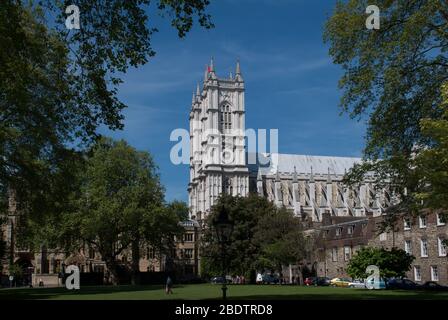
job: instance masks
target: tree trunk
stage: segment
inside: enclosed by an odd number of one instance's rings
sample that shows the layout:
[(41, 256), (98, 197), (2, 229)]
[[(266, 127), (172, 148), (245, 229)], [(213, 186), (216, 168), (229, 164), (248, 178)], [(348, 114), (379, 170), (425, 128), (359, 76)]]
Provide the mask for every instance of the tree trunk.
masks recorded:
[(252, 284), (256, 284), (256, 270), (252, 269), (250, 271), (249, 283)]
[(107, 268), (109, 272), (109, 278), (110, 282), (114, 285), (118, 285), (119, 283), (119, 279), (117, 271), (117, 265), (114, 259), (110, 257), (106, 258), (105, 259), (105, 263)]
[(133, 241), (131, 245), (132, 249), (132, 263), (131, 267), (132, 271), (131, 278), (131, 283), (132, 285), (136, 285), (140, 284), (139, 268), (140, 254), (140, 250), (139, 241), (138, 239)]

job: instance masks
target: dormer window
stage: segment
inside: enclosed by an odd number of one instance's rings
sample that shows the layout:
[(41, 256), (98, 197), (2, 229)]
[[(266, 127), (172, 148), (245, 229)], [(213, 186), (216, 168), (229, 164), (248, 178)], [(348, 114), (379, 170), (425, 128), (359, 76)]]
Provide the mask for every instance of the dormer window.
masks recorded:
[(353, 234), (354, 228), (353, 224), (352, 226), (349, 226), (347, 230), (347, 232), (349, 235)]

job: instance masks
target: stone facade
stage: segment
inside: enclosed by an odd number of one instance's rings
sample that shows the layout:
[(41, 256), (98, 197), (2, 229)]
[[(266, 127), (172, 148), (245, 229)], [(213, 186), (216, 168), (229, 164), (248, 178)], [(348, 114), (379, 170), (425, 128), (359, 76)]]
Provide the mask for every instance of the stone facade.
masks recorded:
[(237, 63), (235, 77), (223, 78), (218, 78), (215, 72), (213, 58), (210, 65), (206, 67), (202, 91), (198, 85), (192, 101), (190, 116), (190, 180), (188, 188), (191, 217), (202, 223), (210, 209), (222, 192), (234, 195), (246, 196), (249, 191), (249, 174), (245, 159), (245, 101), (244, 97), (245, 89), (239, 63)]
[[(448, 239), (448, 228), (447, 224), (442, 222), (438, 214), (434, 212), (428, 212), (422, 216), (411, 218), (404, 218), (398, 222), (395, 231), (373, 236), (367, 243), (372, 246), (381, 247), (388, 249), (395, 247), (405, 250), (415, 257), (410, 270), (406, 277), (418, 283), (423, 283), (427, 281), (437, 281), (441, 284), (448, 285), (448, 264), (447, 249), (442, 240)], [(379, 220), (377, 217), (376, 221), (378, 224)]]
[(427, 281), (436, 281), (441, 284), (448, 285), (448, 263), (447, 250), (443, 240), (448, 239), (448, 225), (442, 222), (437, 213), (428, 212), (420, 217), (400, 219), (393, 231), (385, 232), (380, 234), (378, 230), (383, 217), (369, 214), (363, 219), (347, 218), (343, 221), (338, 217), (329, 217), (321, 227), (313, 230), (316, 236), (316, 245), (317, 275), (331, 278), (338, 277), (349, 277), (346, 271), (350, 259), (356, 251), (364, 246), (383, 247), (388, 250), (394, 247), (402, 249), (413, 255), (415, 259), (406, 277), (418, 283), (423, 283)]
[(336, 277), (349, 277), (346, 271), (350, 259), (359, 249), (368, 244), (368, 240), (371, 238), (375, 228), (371, 214), (365, 217), (332, 217), (326, 213), (322, 226), (314, 230), (316, 238), (316, 256), (317, 264), (316, 271), (318, 276), (333, 278)]
[(205, 72), (202, 89), (198, 86), (193, 98), (190, 113), (190, 180), (188, 188), (189, 198), (190, 216), (201, 224), (221, 193), (244, 196), (251, 192), (257, 193), (280, 206), (285, 206), (296, 214), (314, 222), (321, 222), (323, 213), (329, 211), (334, 216), (365, 216), (366, 212), (372, 212), (379, 215), (396, 200), (393, 193), (387, 188), (377, 190), (369, 176), (355, 188), (344, 185), (342, 176), (355, 164), (361, 162), (360, 158), (299, 155), (272, 153), (246, 153), (245, 137), (249, 137), (245, 130), (245, 86), (239, 63), (237, 64), (235, 77), (219, 78), (216, 74), (213, 59)]
[[(99, 253), (88, 246), (84, 246), (76, 252), (66, 253), (60, 250), (47, 248), (43, 245), (39, 250), (33, 251), (28, 248), (23, 248), (18, 245), (16, 230), (20, 221), (20, 215), (13, 195), (10, 195), (9, 211), (6, 217), (7, 223), (2, 225), (2, 234), (7, 247), (7, 253), (1, 262), (0, 276), (4, 285), (9, 285), (6, 280), (9, 275), (9, 265), (14, 264), (21, 266), (23, 272), (22, 283), (27, 284), (31, 283), (36, 287), (41, 280), (45, 286), (56, 286), (60, 285), (58, 274), (63, 271), (65, 267), (72, 264), (77, 265), (81, 273), (107, 273), (107, 268)], [(179, 277), (195, 277), (199, 275), (199, 258), (198, 247), (200, 236), (199, 224), (195, 221), (189, 220), (182, 222), (185, 232), (182, 238), (176, 240), (171, 255), (158, 256), (151, 247), (141, 248), (141, 258), (139, 264), (140, 272), (147, 272), (176, 271)], [(125, 266), (131, 263), (131, 252), (125, 252), (117, 258), (118, 264)]]

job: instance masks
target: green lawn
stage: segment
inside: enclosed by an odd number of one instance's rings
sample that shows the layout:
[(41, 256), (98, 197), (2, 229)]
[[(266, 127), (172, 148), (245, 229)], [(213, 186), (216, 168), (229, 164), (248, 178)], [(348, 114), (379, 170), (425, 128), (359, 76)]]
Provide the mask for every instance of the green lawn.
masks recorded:
[[(221, 295), (220, 285), (196, 284), (194, 285), (178, 285), (174, 287), (172, 295), (166, 295), (162, 286), (121, 286), (83, 287), (76, 291), (70, 291), (64, 288), (24, 288), (0, 289), (0, 300), (9, 299), (51, 299), (74, 300), (78, 299), (95, 300), (138, 300), (147, 299), (151, 300), (172, 299), (219, 299)], [(442, 293), (433, 292), (386, 290), (375, 290), (323, 287), (280, 286), (276, 285), (230, 285), (228, 291), (228, 299), (448, 299), (448, 292)]]

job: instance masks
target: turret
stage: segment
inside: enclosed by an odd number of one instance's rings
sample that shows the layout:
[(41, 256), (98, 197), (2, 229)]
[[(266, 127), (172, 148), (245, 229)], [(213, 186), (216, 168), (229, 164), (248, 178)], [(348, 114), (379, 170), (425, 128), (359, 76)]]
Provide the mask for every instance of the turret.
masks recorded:
[(210, 78), (213, 79), (217, 79), (217, 77), (215, 71), (214, 64), (214, 60), (212, 56), (210, 63), (210, 65), (208, 69), (208, 73)]
[(297, 216), (299, 216), (301, 209), (300, 205), (299, 188), (297, 173), (295, 165), (294, 168), (292, 183), (293, 204), (294, 208), (294, 214)]
[(235, 80), (238, 82), (242, 82), (244, 81), (241, 73), (240, 63), (239, 60), (237, 60), (235, 76)]
[(258, 169), (257, 178), (257, 192), (259, 196), (263, 196), (263, 185), (261, 171), (262, 170)]
[(328, 168), (327, 181), (326, 189), (327, 199), (327, 206), (331, 209), (332, 202), (333, 196), (333, 188), (332, 179), (330, 173), (330, 168)]
[(279, 174), (279, 172), (277, 169), (274, 185), (275, 191), (274, 189), (275, 202), (278, 207), (281, 207), (283, 203), (282, 197), (281, 182)]

